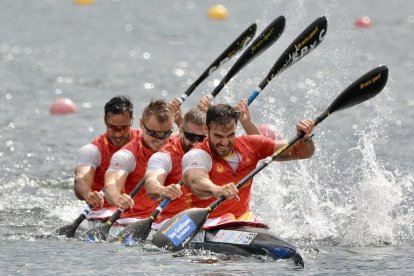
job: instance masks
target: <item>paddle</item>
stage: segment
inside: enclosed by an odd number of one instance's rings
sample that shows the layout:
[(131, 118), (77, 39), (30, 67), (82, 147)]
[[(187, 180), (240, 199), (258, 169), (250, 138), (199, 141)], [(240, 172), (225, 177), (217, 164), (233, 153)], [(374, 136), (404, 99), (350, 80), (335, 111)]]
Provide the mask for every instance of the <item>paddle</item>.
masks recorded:
[[(118, 234), (115, 240), (119, 243), (126, 245), (132, 245), (138, 243), (142, 243), (148, 236), (151, 230), (152, 224), (159, 215), (171, 200), (169, 198), (165, 198), (160, 204), (153, 212), (148, 218), (138, 221), (129, 225)], [(178, 184), (181, 187), (183, 184), (182, 179)]]
[[(85, 240), (92, 242), (101, 241), (105, 241), (110, 229), (113, 224), (120, 216), (124, 209), (120, 208), (118, 208), (113, 214), (110, 219), (107, 220), (103, 225), (93, 228), (89, 230), (85, 233)], [(142, 178), (134, 188), (129, 195), (131, 198), (135, 198), (134, 197), (144, 184), (146, 179)]]
[[(59, 235), (69, 237), (69, 238), (74, 237), (76, 231), (78, 227), (86, 217), (91, 211), (93, 207), (94, 206), (88, 205), (87, 205), (81, 214), (75, 219), (73, 223), (63, 226), (56, 230), (56, 234)], [(102, 197), (104, 196), (104, 192), (102, 189), (99, 193)]]
[(253, 23), (219, 56), (185, 92), (178, 98), (182, 104), (190, 95), (200, 83), (204, 80), (213, 72), (217, 69), (223, 64), (233, 57), (244, 48), (246, 47), (253, 38), (257, 28), (257, 24)]
[[(248, 44), (253, 38), (256, 32), (257, 26), (254, 22), (230, 45), (224, 50), (202, 74), (186, 91), (180, 98), (181, 102), (184, 102), (187, 97), (194, 91), (199, 84), (203, 81), (213, 72), (247, 46)], [(56, 230), (56, 235), (63, 235), (67, 237), (74, 237), (76, 231), (78, 227), (81, 223), (91, 211), (93, 206), (88, 205), (83, 211), (75, 220), (72, 224), (65, 225)], [(104, 192), (102, 189), (99, 193), (103, 196)]]
[[(185, 210), (174, 216), (160, 228), (154, 236), (152, 241), (154, 245), (173, 251), (177, 251), (183, 249), (194, 237), (206, 220), (210, 212), (211, 212), (227, 199), (222, 196), (205, 208), (194, 208)], [(388, 75), (388, 66), (382, 65), (370, 71), (354, 82), (340, 94), (324, 112), (313, 121), (317, 125), (333, 113), (363, 102), (377, 95), (384, 87), (387, 81)], [(286, 144), (263, 161), (252, 171), (241, 180), (236, 186), (239, 189), (254, 176), (278, 157), (291, 146), (304, 136), (303, 132), (298, 134), (290, 140)]]
[(327, 20), (325, 16), (322, 16), (317, 19), (306, 28), (290, 45), (282, 54), (271, 69), (266, 77), (252, 93), (248, 99), (248, 105), (250, 105), (253, 101), (274, 77), (292, 65), (305, 56), (314, 49), (321, 43), (325, 36), (327, 31)]
[(260, 54), (272, 45), (280, 36), (284, 30), (286, 19), (282, 16), (281, 15), (265, 28), (262, 32), (242, 54), (221, 81), (215, 88), (211, 94), (212, 97), (216, 97), (223, 87), (227, 84), (229, 80), (243, 68), (253, 60)]

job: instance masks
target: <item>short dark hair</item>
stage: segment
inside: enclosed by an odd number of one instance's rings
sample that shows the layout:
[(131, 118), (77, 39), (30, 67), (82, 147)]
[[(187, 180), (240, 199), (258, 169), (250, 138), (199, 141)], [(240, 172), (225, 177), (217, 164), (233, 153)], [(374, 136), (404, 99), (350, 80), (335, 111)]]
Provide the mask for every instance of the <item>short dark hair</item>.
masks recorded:
[(237, 125), (238, 118), (239, 120), (240, 113), (233, 107), (227, 104), (217, 104), (209, 107), (206, 114), (206, 124), (209, 130), (212, 124), (225, 125), (229, 124), (233, 119)]
[(174, 113), (172, 107), (169, 103), (164, 100), (151, 100), (149, 104), (144, 108), (142, 115), (142, 119), (146, 119), (150, 117), (152, 115), (156, 116), (157, 120), (162, 123), (167, 121), (174, 117)]
[(201, 110), (198, 108), (192, 108), (185, 113), (184, 118), (183, 124), (185, 125), (189, 123), (191, 123), (195, 125), (200, 126), (204, 125), (206, 120), (206, 112)]
[(105, 118), (107, 118), (108, 113), (117, 114), (129, 114), (132, 119), (133, 115), (133, 105), (129, 98), (129, 97), (122, 95), (121, 96), (117, 96), (112, 98), (109, 102), (107, 102), (104, 108), (105, 114)]

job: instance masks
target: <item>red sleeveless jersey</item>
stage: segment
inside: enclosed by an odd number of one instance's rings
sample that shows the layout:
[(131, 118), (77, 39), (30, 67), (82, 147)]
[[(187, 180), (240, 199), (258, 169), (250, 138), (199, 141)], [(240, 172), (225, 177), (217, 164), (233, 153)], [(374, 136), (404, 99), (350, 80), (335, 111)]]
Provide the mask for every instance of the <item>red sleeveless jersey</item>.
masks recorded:
[[(115, 145), (111, 144), (106, 133), (94, 139), (91, 143), (97, 147), (100, 153), (101, 159), (100, 165), (96, 168), (95, 173), (94, 180), (92, 186), (92, 191), (100, 191), (104, 186), (104, 177), (107, 170), (110, 164), (110, 161), (113, 154), (121, 148), (115, 146)], [(131, 129), (130, 134), (130, 140), (135, 139), (138, 135), (138, 130)], [(110, 206), (106, 202), (105, 200), (105, 206)]]
[[(165, 153), (169, 155), (172, 162), (172, 171), (168, 174), (164, 184), (165, 186), (173, 184), (177, 184), (182, 178), (182, 158), (184, 154), (184, 151), (182, 147), (182, 139), (180, 136), (176, 136), (167, 144), (159, 151)], [(165, 208), (158, 218), (157, 217), (157, 222), (169, 218), (182, 211), (186, 208), (186, 199), (187, 187), (183, 186), (181, 190), (182, 190), (183, 194), (181, 197), (171, 201)]]
[[(139, 133), (136, 139), (132, 140), (126, 145), (122, 148), (131, 152), (134, 156), (136, 164), (134, 171), (130, 173), (127, 177), (124, 187), (124, 193), (130, 194), (134, 188), (141, 180), (144, 176), (147, 168), (147, 164), (149, 159), (154, 152), (150, 149), (146, 148), (143, 144), (143, 134), (142, 130), (139, 130)], [(127, 218), (131, 217), (140, 218), (145, 218), (151, 215), (153, 211), (158, 205), (160, 201), (153, 200), (146, 195), (145, 185), (144, 184), (136, 194), (134, 198), (134, 208), (127, 210), (121, 213), (121, 218)], [(171, 141), (172, 137), (168, 139)]]
[[(217, 185), (221, 186), (230, 183), (236, 184), (249, 173), (256, 168), (258, 161), (259, 161), (271, 155), (274, 151), (275, 147), (275, 143), (272, 139), (259, 135), (251, 135), (247, 136), (236, 137), (234, 144), (234, 149), (241, 157), (241, 161), (235, 173), (234, 171), (224, 158), (216, 156), (210, 149), (207, 139), (193, 148), (205, 150), (212, 158), (212, 168), (209, 174), (211, 181)], [(210, 213), (209, 218), (219, 217), (227, 213), (234, 214), (237, 218), (247, 212), (250, 212), (250, 197), (251, 185), (254, 179), (251, 179), (241, 187), (238, 195), (240, 199), (238, 202), (236, 199), (226, 200)], [(203, 200), (193, 195), (192, 198), (192, 207), (197, 207), (204, 208), (217, 199), (213, 197)]]

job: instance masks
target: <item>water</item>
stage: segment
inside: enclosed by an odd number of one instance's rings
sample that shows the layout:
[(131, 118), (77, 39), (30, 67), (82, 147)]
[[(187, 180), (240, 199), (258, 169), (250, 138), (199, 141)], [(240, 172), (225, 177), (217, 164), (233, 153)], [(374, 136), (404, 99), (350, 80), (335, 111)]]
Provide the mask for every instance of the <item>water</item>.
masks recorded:
[[(293, 136), (295, 122), (304, 117), (313, 118), (321, 113), (343, 89), (363, 74), (380, 64), (387, 64), (390, 70), (389, 82), (381, 94), (367, 102), (329, 117), (314, 130), (318, 149), (312, 158), (304, 161), (272, 164), (257, 176), (253, 187), (252, 204), (256, 213), (269, 224), (273, 233), (297, 246), (305, 261), (305, 268), (300, 274), (408, 274), (414, 272), (414, 192), (412, 131), (414, 114), (411, 77), (414, 72), (413, 28), (414, 24), (414, 4), (408, 0), (393, 1), (271, 1), (221, 1), (229, 10), (229, 20), (214, 21), (207, 18), (207, 10), (214, 2), (184, 1), (98, 1), (90, 6), (77, 6), (71, 1), (3, 1), (0, 13), (0, 246), (0, 275), (88, 274), (107, 275), (118, 273), (209, 275), (232, 275), (297, 274), (297, 269), (288, 262), (276, 262), (257, 257), (223, 256), (205, 252), (176, 254), (160, 251), (149, 246), (129, 248), (111, 244), (91, 244), (72, 239), (57, 238), (53, 234), (55, 229), (74, 220), (85, 206), (73, 196), (73, 171), (80, 147), (104, 131), (103, 106), (113, 95), (128, 94), (134, 102), (136, 113), (135, 128), (143, 106), (152, 98), (172, 98), (180, 95), (228, 45), (251, 23), (256, 22), (260, 31), (277, 16), (284, 15), (287, 21), (285, 32), (271, 48), (246, 67), (224, 88), (215, 101), (232, 103), (250, 95), (282, 52), (307, 25), (322, 14), (328, 18), (328, 33), (323, 43), (309, 55), (274, 79), (251, 106), (255, 122), (274, 124), (288, 140)], [(232, 65), (232, 60), (199, 86), (183, 106), (184, 110), (193, 106), (203, 94), (208, 94)], [(68, 97), (77, 104), (78, 113), (66, 116), (51, 116), (48, 111), (50, 104), (58, 97)], [(369, 16), (373, 23), (371, 29), (355, 29), (351, 23), (363, 14)]]

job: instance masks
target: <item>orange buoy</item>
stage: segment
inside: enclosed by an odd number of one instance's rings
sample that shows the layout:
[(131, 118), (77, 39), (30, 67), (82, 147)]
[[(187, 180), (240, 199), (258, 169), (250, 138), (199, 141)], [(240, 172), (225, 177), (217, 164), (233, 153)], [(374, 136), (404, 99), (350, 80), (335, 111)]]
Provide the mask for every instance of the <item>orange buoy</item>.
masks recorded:
[(74, 3), (78, 5), (90, 5), (95, 3), (95, 0), (74, 0)]
[(357, 18), (354, 22), (354, 26), (357, 28), (370, 28), (372, 23), (370, 18), (367, 16), (362, 16), (364, 17)]
[(209, 10), (208, 14), (209, 18), (218, 20), (222, 20), (227, 18), (228, 17), (228, 13), (227, 9), (224, 5), (218, 4), (217, 5), (213, 5)]
[(56, 100), (55, 100), (50, 107), (50, 113), (53, 114), (58, 115), (62, 115), (66, 114), (75, 113), (77, 110), (76, 106), (73, 101), (67, 98), (60, 98)]
[(282, 135), (279, 131), (275, 129), (275, 127), (269, 124), (263, 124), (258, 127), (258, 128), (262, 135), (274, 140), (283, 140)]

